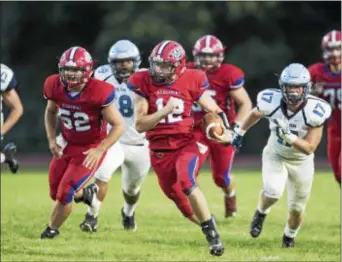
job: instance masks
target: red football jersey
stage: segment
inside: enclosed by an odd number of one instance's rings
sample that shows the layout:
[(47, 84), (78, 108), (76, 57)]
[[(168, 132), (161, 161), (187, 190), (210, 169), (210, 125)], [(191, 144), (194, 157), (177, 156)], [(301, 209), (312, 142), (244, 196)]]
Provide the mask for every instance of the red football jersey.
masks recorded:
[(61, 120), (62, 125), (62, 134), (64, 138), (68, 143), (78, 145), (89, 145), (99, 143), (106, 135), (106, 121), (103, 120), (101, 113), (103, 107), (110, 105), (114, 100), (115, 95), (114, 88), (108, 83), (91, 78), (87, 83), (85, 88), (79, 93), (73, 96), (71, 94), (62, 83), (58, 74), (50, 75), (45, 81), (44, 86), (44, 96), (46, 99), (54, 101), (58, 107), (58, 115)]
[[(231, 64), (222, 64), (218, 69), (212, 72), (208, 72), (207, 75), (209, 82), (209, 86), (208, 91), (221, 109), (225, 112), (229, 121), (231, 125), (236, 117), (235, 106), (234, 101), (230, 95), (231, 90), (239, 88), (244, 85), (244, 75), (243, 71), (239, 68)], [(204, 109), (200, 106), (194, 103), (193, 110), (196, 125), (198, 125), (206, 113)], [(187, 68), (195, 68), (195, 64), (192, 62), (187, 64)]]
[(331, 105), (332, 109), (332, 113), (330, 121), (328, 122), (328, 126), (329, 130), (335, 133), (340, 136), (341, 132), (341, 72), (337, 73), (333, 73), (330, 69), (328, 64), (322, 63), (317, 63), (310, 66), (309, 69), (313, 83), (317, 83), (322, 82), (326, 83), (323, 88), (323, 93), (320, 97), (326, 101)]
[(180, 114), (170, 114), (158, 123), (155, 128), (146, 132), (146, 136), (150, 143), (150, 149), (177, 149), (183, 147), (187, 143), (194, 138), (192, 133), (194, 121), (191, 110), (193, 103), (199, 99), (208, 86), (208, 81), (204, 73), (198, 70), (192, 69), (186, 69), (184, 73), (174, 83), (167, 85), (154, 85), (148, 71), (135, 72), (129, 79), (127, 85), (131, 90), (144, 97), (148, 100), (149, 106), (148, 114), (154, 113), (166, 105), (171, 96), (180, 99), (184, 102), (184, 111)]

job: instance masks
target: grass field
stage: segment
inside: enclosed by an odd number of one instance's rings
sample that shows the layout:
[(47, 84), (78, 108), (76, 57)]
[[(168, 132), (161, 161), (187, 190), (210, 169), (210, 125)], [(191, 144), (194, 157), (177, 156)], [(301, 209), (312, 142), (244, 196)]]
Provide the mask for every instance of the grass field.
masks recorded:
[(48, 220), (52, 202), (48, 196), (47, 173), (22, 172), (18, 177), (5, 173), (1, 175), (1, 261), (157, 261), (286, 261), (340, 261), (340, 199), (339, 188), (334, 181), (331, 173), (317, 172), (312, 193), (307, 209), (305, 222), (297, 238), (297, 246), (293, 249), (281, 249), (281, 242), (286, 216), (286, 194), (273, 208), (265, 223), (264, 231), (258, 239), (252, 239), (249, 234), (249, 224), (255, 209), (261, 184), (261, 178), (259, 172), (237, 170), (234, 174), (237, 178), (238, 205), (239, 211), (238, 216), (233, 220), (226, 220), (223, 216), (223, 201), (221, 192), (214, 186), (208, 173), (201, 173), (200, 182), (212, 211), (216, 216), (219, 230), (227, 250), (222, 257), (213, 257), (208, 254), (207, 245), (199, 228), (183, 219), (173, 203), (166, 198), (159, 189), (155, 176), (151, 174), (146, 180), (136, 215), (139, 230), (135, 233), (122, 231), (120, 209), (123, 201), (120, 185), (120, 176), (116, 175), (111, 182), (109, 195), (102, 206), (99, 223), (99, 231), (95, 234), (88, 234), (80, 231), (78, 225), (83, 219), (86, 208), (82, 205), (74, 205), (74, 211), (61, 229), (61, 235), (53, 240), (39, 240), (40, 234), (45, 227)]

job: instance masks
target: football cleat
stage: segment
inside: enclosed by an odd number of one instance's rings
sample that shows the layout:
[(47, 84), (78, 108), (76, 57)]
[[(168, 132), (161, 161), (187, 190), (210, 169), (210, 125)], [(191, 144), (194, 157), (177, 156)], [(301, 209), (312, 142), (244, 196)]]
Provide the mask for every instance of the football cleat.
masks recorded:
[(282, 243), (282, 247), (287, 248), (292, 248), (296, 245), (295, 244), (294, 238), (287, 237), (284, 233)]
[(59, 235), (59, 230), (57, 229), (53, 229), (48, 226), (41, 235), (41, 239), (52, 239)]
[(84, 188), (83, 189), (83, 193), (82, 197), (79, 198), (75, 197), (74, 198), (75, 203), (78, 203), (82, 202), (88, 205), (89, 206), (91, 206), (91, 204), (98, 191), (98, 186), (94, 183), (92, 183), (90, 184)]
[(97, 217), (95, 217), (91, 215), (88, 213), (86, 213), (84, 221), (80, 224), (80, 229), (85, 232), (97, 232), (97, 231), (98, 223), (97, 225), (98, 220)]
[(250, 232), (251, 236), (255, 238), (259, 236), (261, 234), (263, 225), (266, 215), (261, 213), (257, 210), (256, 211), (253, 217), (250, 228)]
[(121, 211), (122, 219), (122, 224), (125, 230), (127, 230), (135, 232), (137, 229), (137, 222), (136, 224), (134, 214), (133, 212), (133, 216), (127, 216), (124, 212), (122, 207)]
[(224, 198), (225, 208), (225, 217), (235, 217), (237, 212), (236, 201), (236, 196), (230, 197), (225, 196)]
[(224, 246), (221, 240), (219, 235), (216, 230), (208, 227), (209, 228), (203, 228), (202, 226), (202, 231), (203, 231), (205, 235), (209, 245), (209, 251), (211, 255), (215, 256), (219, 256), (223, 255), (224, 251)]
[(6, 160), (4, 161), (8, 164), (9, 168), (13, 174), (16, 174), (19, 168), (19, 162), (16, 157), (17, 148), (15, 144), (11, 142), (4, 147), (3, 152), (4, 153)]

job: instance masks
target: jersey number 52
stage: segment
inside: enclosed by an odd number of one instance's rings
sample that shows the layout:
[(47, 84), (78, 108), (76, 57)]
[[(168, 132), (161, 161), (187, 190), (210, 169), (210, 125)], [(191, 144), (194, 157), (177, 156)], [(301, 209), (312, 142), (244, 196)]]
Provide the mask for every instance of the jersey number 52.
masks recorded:
[(75, 129), (75, 131), (80, 132), (90, 130), (91, 127), (89, 123), (89, 115), (83, 112), (70, 112), (69, 110), (63, 109), (59, 109), (59, 113), (58, 114), (59, 116), (62, 120), (65, 128), (69, 129), (67, 130)]

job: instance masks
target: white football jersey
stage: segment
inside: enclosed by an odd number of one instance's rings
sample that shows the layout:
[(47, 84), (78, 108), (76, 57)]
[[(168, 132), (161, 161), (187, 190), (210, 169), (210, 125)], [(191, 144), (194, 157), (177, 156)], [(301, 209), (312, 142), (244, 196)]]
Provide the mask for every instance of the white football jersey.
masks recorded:
[[(127, 86), (125, 82), (120, 84), (113, 74), (111, 67), (108, 63), (107, 65), (103, 65), (97, 68), (94, 74), (94, 76), (96, 79), (104, 81), (114, 86), (115, 90), (115, 104), (124, 118), (126, 122), (127, 128), (126, 132), (121, 136), (120, 141), (125, 144), (133, 145), (138, 144), (145, 144), (145, 133), (138, 133), (135, 127), (135, 116), (134, 111), (135, 99), (135, 95)], [(110, 124), (107, 128), (111, 128)]]
[[(5, 92), (15, 87), (15, 86), (11, 85), (13, 84), (12, 80), (13, 80), (14, 73), (13, 72), (10, 68), (3, 64), (0, 64), (1, 81), (0, 86), (1, 94), (4, 92)], [(4, 118), (2, 110), (3, 109), (2, 96), (3, 95), (1, 95), (0, 100), (0, 110), (1, 108), (0, 122), (2, 127), (3, 121), (4, 123)], [(16, 82), (15, 83), (16, 85)]]
[(270, 120), (281, 119), (289, 124), (289, 128), (291, 132), (301, 138), (305, 137), (310, 127), (317, 127), (323, 125), (329, 118), (331, 114), (331, 106), (323, 100), (311, 95), (308, 95), (307, 100), (297, 112), (291, 112), (287, 111), (286, 106), (282, 99), (282, 95), (280, 89), (267, 89), (258, 93), (257, 100), (257, 107), (260, 112), (262, 112), (269, 121), (270, 135), (267, 145), (272, 151), (278, 155), (287, 159), (298, 160), (305, 159), (307, 156), (283, 140), (279, 134), (279, 129), (275, 123)]

